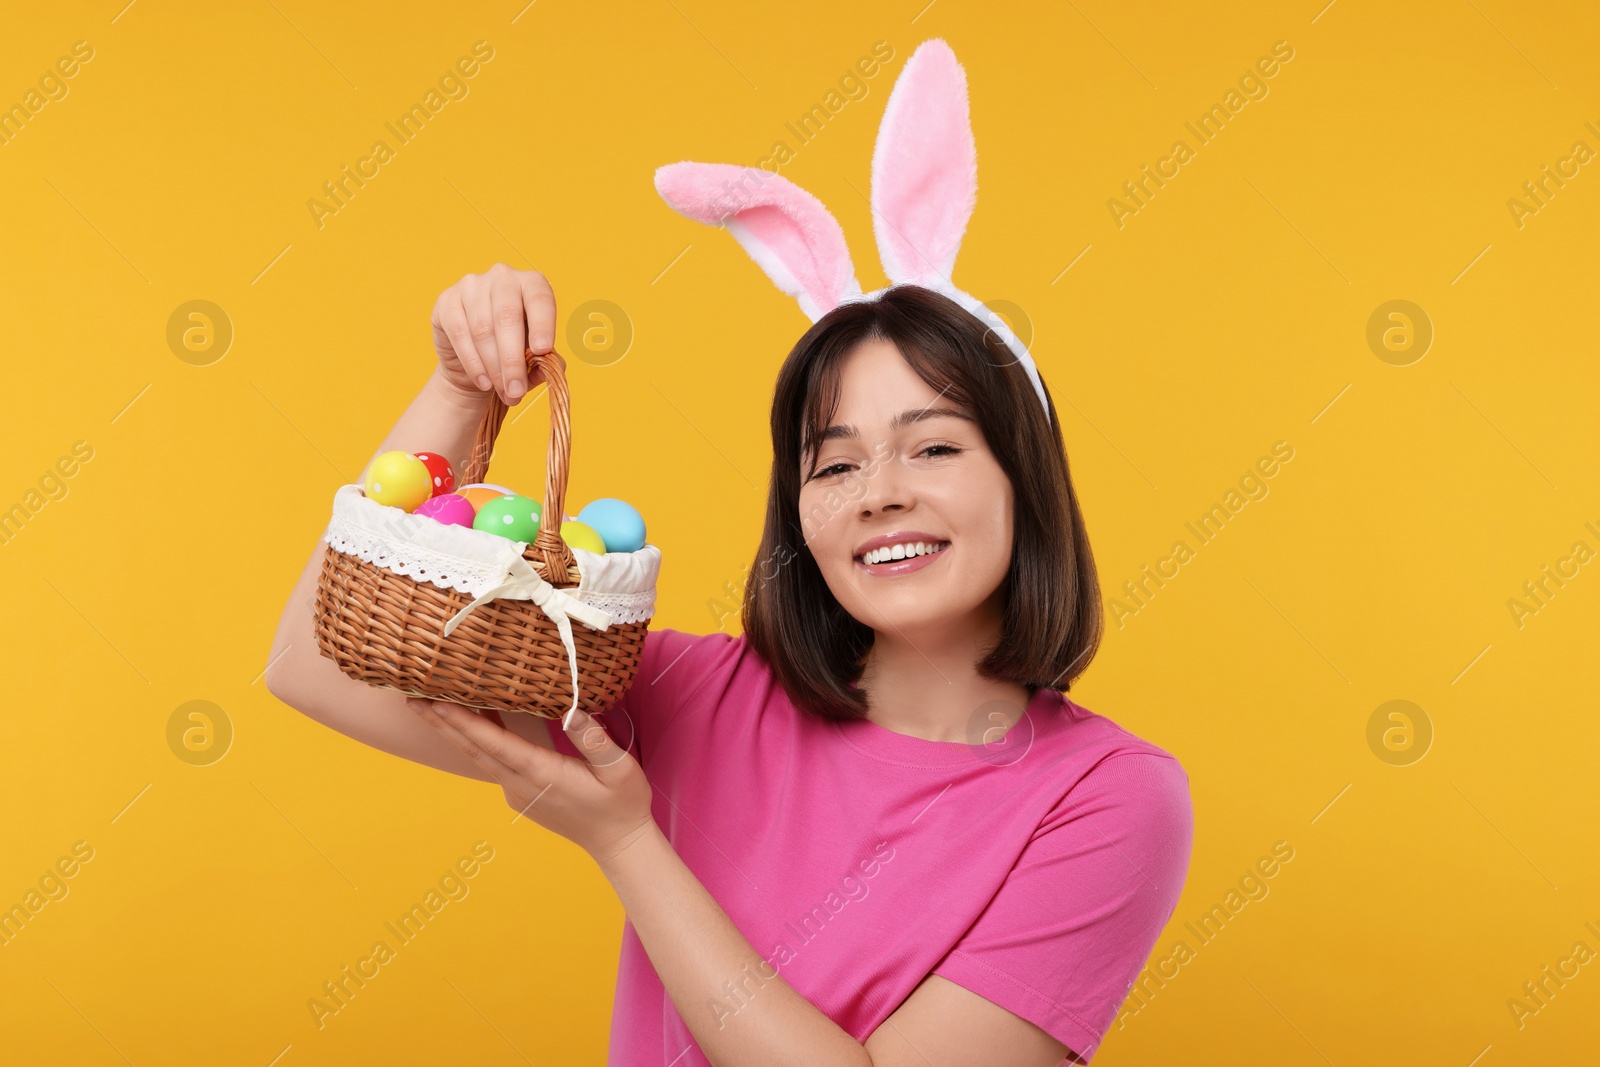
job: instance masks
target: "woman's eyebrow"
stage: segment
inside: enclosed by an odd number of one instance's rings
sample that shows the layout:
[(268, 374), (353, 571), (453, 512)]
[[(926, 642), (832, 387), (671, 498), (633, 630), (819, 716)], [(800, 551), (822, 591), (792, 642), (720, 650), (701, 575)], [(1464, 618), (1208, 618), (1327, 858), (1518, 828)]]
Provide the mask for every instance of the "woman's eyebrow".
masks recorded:
[[(916, 422), (937, 418), (956, 418), (975, 423), (973, 417), (961, 411), (947, 407), (925, 407), (920, 409), (912, 409), (904, 411), (893, 417), (890, 424), (890, 431), (897, 431)], [(844, 438), (855, 439), (859, 437), (859, 432), (853, 424), (837, 424), (826, 429), (818, 438), (819, 443), (830, 440)]]

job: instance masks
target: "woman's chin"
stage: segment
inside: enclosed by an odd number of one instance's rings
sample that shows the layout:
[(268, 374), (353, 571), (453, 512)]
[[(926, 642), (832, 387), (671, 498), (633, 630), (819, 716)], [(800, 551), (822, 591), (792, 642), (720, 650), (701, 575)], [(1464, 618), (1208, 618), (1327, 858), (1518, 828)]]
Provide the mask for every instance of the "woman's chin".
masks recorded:
[(943, 596), (925, 591), (905, 594), (868, 589), (865, 597), (856, 597), (850, 612), (853, 617), (877, 631), (914, 644), (924, 639), (937, 640), (947, 638), (952, 630), (971, 618), (971, 611)]

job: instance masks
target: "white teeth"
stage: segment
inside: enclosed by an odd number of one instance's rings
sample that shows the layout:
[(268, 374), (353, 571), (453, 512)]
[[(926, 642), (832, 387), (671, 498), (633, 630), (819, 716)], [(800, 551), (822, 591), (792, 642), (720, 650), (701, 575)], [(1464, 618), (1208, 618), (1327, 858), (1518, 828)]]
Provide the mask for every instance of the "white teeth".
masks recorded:
[(870, 565), (922, 555), (930, 554), (943, 550), (945, 543), (914, 542), (916, 543), (899, 543), (871, 550), (862, 556), (863, 562)]

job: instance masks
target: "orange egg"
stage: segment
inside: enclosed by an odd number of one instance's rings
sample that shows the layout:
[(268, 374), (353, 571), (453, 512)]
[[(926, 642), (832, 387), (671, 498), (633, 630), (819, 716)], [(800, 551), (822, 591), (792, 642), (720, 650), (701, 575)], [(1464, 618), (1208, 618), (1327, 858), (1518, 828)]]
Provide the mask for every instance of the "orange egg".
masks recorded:
[(457, 494), (466, 498), (476, 511), (486, 502), (512, 493), (512, 490), (500, 486), (482, 483), (454, 490)]

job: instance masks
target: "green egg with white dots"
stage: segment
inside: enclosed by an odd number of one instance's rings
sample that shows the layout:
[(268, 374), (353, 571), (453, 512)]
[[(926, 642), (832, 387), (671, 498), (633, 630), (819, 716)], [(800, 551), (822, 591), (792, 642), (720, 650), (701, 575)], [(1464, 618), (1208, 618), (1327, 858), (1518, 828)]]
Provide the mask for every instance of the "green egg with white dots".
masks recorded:
[(515, 541), (532, 543), (538, 534), (542, 508), (539, 502), (518, 494), (507, 494), (487, 501), (478, 508), (473, 524), (474, 529), (490, 533)]

